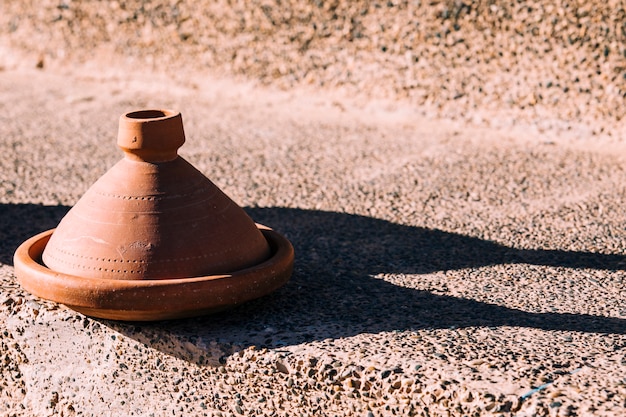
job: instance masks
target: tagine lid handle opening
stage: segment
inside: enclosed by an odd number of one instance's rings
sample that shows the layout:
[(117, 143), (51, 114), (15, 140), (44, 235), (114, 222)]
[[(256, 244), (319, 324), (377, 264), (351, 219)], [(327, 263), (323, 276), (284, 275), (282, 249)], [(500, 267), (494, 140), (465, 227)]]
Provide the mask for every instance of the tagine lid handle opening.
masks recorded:
[(178, 156), (177, 150), (184, 144), (185, 140), (181, 113), (170, 110), (142, 110), (125, 113), (120, 117), (117, 144), (124, 152), (127, 159), (155, 163), (175, 160)]

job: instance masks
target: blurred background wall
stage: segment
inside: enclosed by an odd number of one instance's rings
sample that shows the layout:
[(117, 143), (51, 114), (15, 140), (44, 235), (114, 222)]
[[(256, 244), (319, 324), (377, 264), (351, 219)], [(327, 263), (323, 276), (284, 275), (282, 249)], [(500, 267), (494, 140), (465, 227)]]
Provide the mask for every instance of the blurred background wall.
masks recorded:
[(626, 3), (622, 0), (420, 0), (414, 1), (196, 0), (138, 0), (122, 1), (66, 0), (0, 0), (1, 65), (18, 65), (5, 55), (21, 51), (29, 65), (42, 67), (92, 62), (158, 71), (190, 71), (240, 77), (283, 88), (298, 86), (340, 89), (351, 95), (408, 100), (435, 109), (441, 116), (461, 118), (477, 109), (512, 110), (529, 117), (543, 116), (572, 121), (592, 122), (599, 119), (616, 124), (626, 115)]

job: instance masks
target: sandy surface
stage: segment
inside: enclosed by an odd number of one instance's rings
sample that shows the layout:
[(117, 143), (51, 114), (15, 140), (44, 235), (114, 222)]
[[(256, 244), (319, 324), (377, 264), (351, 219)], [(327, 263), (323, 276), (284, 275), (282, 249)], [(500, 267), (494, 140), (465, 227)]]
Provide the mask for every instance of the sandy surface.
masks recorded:
[[(389, 93), (385, 99), (368, 90), (354, 95), (344, 88), (269, 81), (266, 77), (220, 67), (211, 72), (195, 66), (180, 72), (132, 65), (148, 58), (120, 55), (114, 35), (109, 44), (110, 61), (88, 57), (87, 47), (56, 58), (44, 54), (43, 69), (32, 41), (49, 50), (72, 47), (72, 37), (19, 39), (23, 24), (8, 30), (0, 45), (0, 343), (0, 416), (130, 416), (202, 415), (213, 416), (388, 416), (392, 415), (621, 416), (626, 408), (626, 230), (624, 166), (626, 151), (620, 114), (591, 113), (592, 122), (562, 116), (557, 110), (532, 114), (517, 106), (465, 107), (463, 117), (432, 111), (433, 106)], [(14, 248), (31, 235), (53, 227), (93, 182), (122, 156), (114, 142), (120, 113), (153, 106), (181, 110), (188, 139), (180, 153), (247, 210), (256, 221), (272, 226), (292, 240), (297, 255), (292, 280), (275, 294), (210, 317), (159, 323), (124, 323), (92, 319), (23, 292), (16, 283), (12, 263)], [(155, 50), (156, 58), (173, 56), (186, 48), (175, 43), (168, 51)], [(31, 15), (31, 24), (47, 21), (45, 1), (39, 13)], [(25, 22), (23, 15), (13, 10), (2, 21)], [(453, 108), (454, 97), (441, 96), (442, 109)]]
[[(106, 62), (108, 66), (119, 62), (142, 70), (197, 71), (245, 78), (286, 89), (307, 86), (317, 90), (341, 91), (368, 101), (371, 97), (407, 100), (431, 115), (505, 129), (525, 120), (540, 128), (567, 132), (584, 126), (583, 136), (606, 134), (623, 137), (626, 133), (622, 122), (626, 116), (626, 6), (623, 0), (409, 0), (315, 0), (203, 0), (187, 1), (137, 0), (97, 2), (82, 0), (25, 0), (0, 2), (1, 42), (29, 52), (31, 64), (45, 67), (71, 63)], [(496, 109), (500, 117), (491, 116)]]

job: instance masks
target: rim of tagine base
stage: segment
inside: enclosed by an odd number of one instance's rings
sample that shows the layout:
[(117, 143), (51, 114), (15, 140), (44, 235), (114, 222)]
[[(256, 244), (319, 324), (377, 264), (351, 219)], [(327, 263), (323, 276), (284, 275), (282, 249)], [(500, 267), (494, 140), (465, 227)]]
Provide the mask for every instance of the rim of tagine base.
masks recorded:
[(215, 313), (270, 293), (285, 284), (290, 278), (293, 268), (294, 251), (290, 242), (280, 234), (265, 226), (256, 224), (270, 246), (271, 255), (267, 260), (254, 266), (230, 273), (187, 278), (128, 280), (118, 280), (90, 278), (56, 272), (46, 267), (40, 259), (54, 229), (49, 230), (32, 237), (21, 244), (14, 255), (14, 264), (18, 280), (24, 289), (39, 297), (64, 304), (76, 311), (92, 317), (126, 321), (151, 321), (184, 318)]

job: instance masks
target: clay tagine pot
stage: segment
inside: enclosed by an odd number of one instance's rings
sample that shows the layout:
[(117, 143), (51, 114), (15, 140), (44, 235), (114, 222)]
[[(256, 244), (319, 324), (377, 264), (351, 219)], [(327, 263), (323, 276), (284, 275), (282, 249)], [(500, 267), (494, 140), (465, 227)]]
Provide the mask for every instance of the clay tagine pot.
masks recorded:
[(14, 257), (15, 273), (22, 287), (37, 296), (64, 304), (84, 314), (102, 318), (133, 321), (171, 319), (207, 314), (265, 295), (286, 283), (292, 273), (294, 252), (288, 240), (265, 226), (255, 224), (245, 212), (205, 176), (176, 153), (185, 141), (181, 113), (164, 110), (143, 110), (122, 115), (119, 122), (118, 144), (125, 156), (92, 186), (61, 221), (57, 228), (32, 237), (18, 248)]

